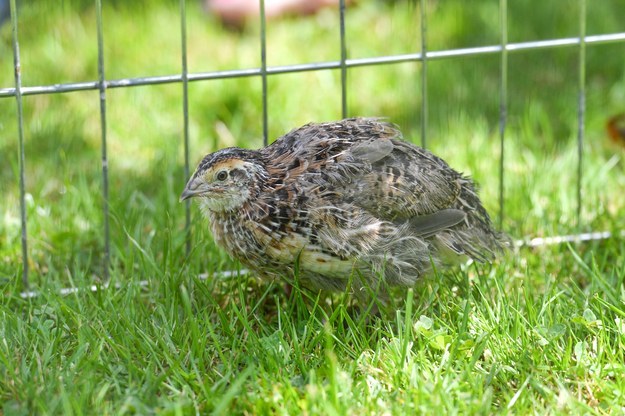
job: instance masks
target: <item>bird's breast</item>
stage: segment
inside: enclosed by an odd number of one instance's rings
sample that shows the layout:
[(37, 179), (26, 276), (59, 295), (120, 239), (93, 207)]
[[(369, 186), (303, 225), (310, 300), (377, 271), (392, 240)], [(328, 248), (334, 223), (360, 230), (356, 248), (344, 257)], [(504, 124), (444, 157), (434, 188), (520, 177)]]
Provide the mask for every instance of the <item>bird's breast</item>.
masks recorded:
[(286, 231), (268, 232), (260, 228), (256, 228), (255, 237), (261, 244), (265, 258), (275, 263), (292, 266), (297, 263), (300, 270), (317, 273), (328, 276), (331, 275), (349, 275), (353, 266), (353, 261), (346, 259), (342, 259), (322, 249), (317, 243), (313, 237), (314, 233), (311, 229), (303, 228), (287, 228)]
[(269, 268), (274, 268), (276, 273), (280, 273), (280, 268), (285, 267), (291, 270), (297, 262), (300, 269), (325, 275), (349, 275), (353, 266), (353, 260), (339, 258), (321, 247), (318, 240), (316, 232), (308, 222), (304, 212), (296, 212), (287, 208), (283, 205), (260, 209), (258, 215), (247, 215), (243, 214), (226, 217), (220, 217), (214, 216), (211, 220), (213, 234), (218, 244), (224, 248), (231, 256), (240, 260), (253, 268), (264, 271)]

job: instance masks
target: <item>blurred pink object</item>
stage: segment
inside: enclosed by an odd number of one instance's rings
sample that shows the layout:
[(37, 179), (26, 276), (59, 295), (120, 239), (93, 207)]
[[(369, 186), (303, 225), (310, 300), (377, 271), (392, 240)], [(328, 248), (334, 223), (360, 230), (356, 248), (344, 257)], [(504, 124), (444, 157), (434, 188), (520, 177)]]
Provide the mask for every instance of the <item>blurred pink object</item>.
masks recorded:
[[(249, 19), (259, 18), (260, 12), (260, 0), (205, 0), (205, 6), (208, 11), (213, 13), (225, 23), (230, 25), (241, 26)], [(338, 7), (339, 0), (265, 0), (265, 15), (267, 19), (275, 18), (285, 14), (300, 15), (306, 15), (315, 13), (321, 8), (333, 6)]]

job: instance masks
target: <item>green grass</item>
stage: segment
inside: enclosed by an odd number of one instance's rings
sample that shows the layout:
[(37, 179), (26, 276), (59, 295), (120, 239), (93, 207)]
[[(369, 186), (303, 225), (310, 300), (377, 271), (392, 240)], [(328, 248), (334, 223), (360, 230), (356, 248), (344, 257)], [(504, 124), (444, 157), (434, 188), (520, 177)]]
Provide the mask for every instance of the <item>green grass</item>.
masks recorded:
[[(410, 291), (398, 294), (398, 310), (380, 318), (365, 319), (344, 295), (320, 296), (295, 289), (289, 296), (279, 283), (259, 282), (252, 276), (222, 277), (219, 272), (240, 268), (212, 243), (207, 223), (193, 206), (192, 254), (185, 256), (184, 208), (177, 200), (183, 187), (182, 86), (174, 84), (107, 91), (112, 254), (111, 288), (91, 293), (87, 287), (102, 284), (102, 215), (98, 92), (94, 91), (24, 97), (30, 282), (41, 296), (22, 299), (17, 140), (14, 99), (0, 99), (0, 389), (0, 404), (3, 414), (365, 414), (572, 414), (620, 414), (625, 412), (625, 241), (619, 237), (598, 242), (519, 249), (491, 265), (473, 265), (428, 276)], [(623, 149), (608, 142), (603, 128), (607, 117), (625, 110), (625, 44), (588, 45), (586, 120), (581, 224), (577, 224), (577, 48), (510, 53), (504, 229), (515, 239), (599, 230), (621, 231), (625, 226), (625, 174)], [(498, 218), (498, 149), (499, 57), (492, 55), (428, 63), (428, 146), (452, 165), (477, 179), (486, 208)], [(95, 14), (90, 2), (72, 1), (59, 8), (41, 2), (24, 4), (19, 11), (23, 86), (98, 79)], [(106, 78), (172, 74), (180, 72), (180, 45), (177, 1), (104, 5)], [(194, 164), (206, 153), (227, 145), (258, 147), (262, 141), (260, 78), (194, 82), (189, 85), (191, 159)], [(401, 127), (407, 139), (419, 143), (421, 104), (420, 65), (408, 64), (350, 69), (348, 73), (349, 115), (387, 116)], [(269, 134), (274, 138), (305, 122), (340, 119), (340, 72), (322, 71), (269, 77)], [(411, 2), (360, 2), (347, 13), (347, 35), (350, 58), (419, 51), (418, 8)], [(261, 47), (256, 25), (240, 33), (223, 30), (194, 3), (189, 3), (189, 71), (258, 67)], [(267, 36), (269, 66), (339, 59), (338, 15), (328, 11), (315, 17), (269, 22)], [(453, 1), (428, 3), (429, 49), (498, 44), (498, 1), (474, 2)], [(509, 38), (512, 42), (577, 35), (576, 4), (564, 13), (556, 2), (510, 1)], [(588, 34), (625, 31), (618, 0), (604, 1), (588, 9)], [(10, 27), (0, 28), (0, 87), (13, 87)], [(69, 296), (58, 294), (62, 287), (82, 288)]]

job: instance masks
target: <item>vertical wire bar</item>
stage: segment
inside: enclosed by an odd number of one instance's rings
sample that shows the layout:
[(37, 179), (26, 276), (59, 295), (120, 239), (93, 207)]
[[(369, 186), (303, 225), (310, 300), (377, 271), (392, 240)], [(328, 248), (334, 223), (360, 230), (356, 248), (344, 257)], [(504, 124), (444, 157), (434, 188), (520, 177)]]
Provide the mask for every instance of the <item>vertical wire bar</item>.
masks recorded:
[(499, 170), (499, 216), (498, 221), (499, 229), (503, 229), (503, 224), (505, 212), (504, 208), (505, 198), (505, 133), (507, 121), (508, 81), (508, 56), (507, 45), (508, 39), (507, 16), (507, 0), (500, 0), (500, 16), (501, 44), (500, 67), (500, 95), (499, 118), (500, 157)]
[(98, 45), (98, 63), (99, 93), (101, 128), (101, 140), (102, 180), (102, 184), (104, 235), (104, 249), (103, 272), (105, 280), (108, 280), (110, 273), (110, 237), (109, 214), (109, 185), (108, 168), (107, 145), (106, 99), (106, 86), (104, 64), (104, 47), (103, 34), (102, 11), (102, 5), (101, 0), (96, 0), (97, 39)]
[(340, 0), (339, 4), (340, 16), (340, 29), (341, 67), (341, 113), (343, 119), (347, 117), (347, 65), (346, 67), (347, 54), (345, 30), (345, 0)]
[(23, 263), (22, 276), (22, 284), (26, 290), (29, 286), (29, 282), (28, 278), (29, 274), (28, 255), (27, 222), (25, 200), (25, 155), (24, 142), (23, 119), (21, 69), (17, 26), (18, 24), (16, 2), (15, 0), (10, 0), (10, 8), (12, 27), (14, 66), (15, 84), (15, 92), (18, 122), (19, 181), (20, 201), (21, 239), (22, 259)]
[[(180, 0), (181, 32), (181, 49), (182, 71), (183, 103), (183, 121), (184, 129), (183, 133), (184, 149), (184, 180), (188, 179), (190, 175), (189, 148), (189, 117), (188, 94), (188, 71), (187, 48), (187, 29), (186, 6), (186, 0)], [(190, 220), (190, 200), (185, 200), (185, 236), (186, 234), (185, 251), (186, 255), (189, 256), (191, 249)]]
[(585, 124), (586, 102), (585, 82), (586, 74), (586, 45), (585, 41), (586, 31), (586, 0), (580, 0), (579, 31), (579, 36), (580, 40), (579, 47), (578, 89), (578, 124), (577, 147), (578, 164), (577, 165), (577, 182), (576, 186), (577, 194), (577, 201), (576, 220), (578, 229), (582, 226), (581, 213), (582, 215), (582, 188), (584, 137)]
[(265, 0), (260, 0), (261, 40), (261, 68), (262, 90), (262, 106), (263, 128), (263, 142), (264, 146), (268, 146), (268, 120), (267, 97), (267, 70), (266, 47), (266, 23), (265, 4)]
[(426, 0), (420, 0), (420, 15), (421, 37), (421, 114), (421, 146), (426, 149), (427, 141), (427, 126), (428, 116), (427, 93), (427, 25), (426, 4)]

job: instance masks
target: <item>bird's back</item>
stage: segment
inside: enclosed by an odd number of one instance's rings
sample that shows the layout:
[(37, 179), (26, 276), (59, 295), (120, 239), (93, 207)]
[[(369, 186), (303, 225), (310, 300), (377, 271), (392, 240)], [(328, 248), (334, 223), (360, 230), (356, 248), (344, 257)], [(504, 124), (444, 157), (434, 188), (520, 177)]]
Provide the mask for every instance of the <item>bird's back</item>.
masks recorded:
[(454, 170), (444, 161), (426, 150), (401, 140), (401, 134), (394, 125), (375, 119), (357, 118), (331, 123), (306, 125), (287, 134), (262, 151), (271, 166), (270, 177), (278, 178), (279, 182), (298, 190), (299, 194), (304, 196), (313, 212), (322, 207), (330, 207), (340, 217), (363, 216), (370, 222), (375, 220), (407, 229), (406, 234), (422, 239), (435, 248), (442, 246), (480, 261), (491, 259), (494, 253), (502, 248), (502, 235), (493, 230), (490, 218), (481, 203), (471, 180)]

